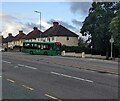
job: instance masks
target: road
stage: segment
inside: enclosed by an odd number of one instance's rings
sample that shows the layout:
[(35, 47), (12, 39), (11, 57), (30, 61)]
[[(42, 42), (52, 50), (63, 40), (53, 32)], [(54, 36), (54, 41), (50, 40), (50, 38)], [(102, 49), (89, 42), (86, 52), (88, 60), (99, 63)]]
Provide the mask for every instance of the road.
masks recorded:
[[(118, 69), (118, 63), (116, 62), (103, 61), (99, 60), (85, 59), (75, 58), (69, 57), (53, 56), (33, 55), (29, 55), (21, 53), (3, 53), (2, 58), (2, 67), (3, 72), (2, 76), (3, 80), (2, 79), (3, 87), (3, 99), (54, 99), (58, 100), (69, 99), (118, 99), (118, 75), (115, 73), (102, 72), (98, 72), (94, 70), (83, 68), (81, 67), (85, 67), (89, 68), (93, 67), (100, 68), (103, 70), (114, 70), (114, 72)], [(78, 66), (82, 68), (80, 68), (76, 67)]]

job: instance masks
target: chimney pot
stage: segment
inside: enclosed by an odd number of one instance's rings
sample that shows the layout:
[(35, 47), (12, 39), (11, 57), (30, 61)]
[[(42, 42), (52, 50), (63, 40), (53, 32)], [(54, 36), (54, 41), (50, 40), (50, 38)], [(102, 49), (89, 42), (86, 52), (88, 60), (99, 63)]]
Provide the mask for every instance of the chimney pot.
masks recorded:
[(60, 24), (57, 22), (53, 22), (53, 26), (56, 26)]
[(36, 30), (39, 28), (35, 27), (32, 29)]
[(24, 32), (21, 30), (20, 29), (19, 34)]
[(9, 33), (8, 36), (12, 36), (12, 33)]

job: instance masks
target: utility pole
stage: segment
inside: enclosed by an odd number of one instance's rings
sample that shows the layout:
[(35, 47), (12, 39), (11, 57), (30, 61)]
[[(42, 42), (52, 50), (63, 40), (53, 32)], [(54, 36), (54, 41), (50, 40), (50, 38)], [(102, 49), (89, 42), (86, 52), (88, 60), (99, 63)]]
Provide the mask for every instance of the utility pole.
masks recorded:
[[(40, 17), (40, 32), (41, 30), (41, 12), (37, 11), (35, 11), (33, 12), (39, 13)], [(41, 38), (41, 32), (40, 34), (40, 40)]]

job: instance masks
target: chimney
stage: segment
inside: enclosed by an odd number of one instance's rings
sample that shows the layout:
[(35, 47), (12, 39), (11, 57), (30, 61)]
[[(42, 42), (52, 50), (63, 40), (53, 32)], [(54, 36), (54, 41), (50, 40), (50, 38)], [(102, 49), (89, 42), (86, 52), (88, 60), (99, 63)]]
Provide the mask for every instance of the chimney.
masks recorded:
[(36, 30), (39, 28), (35, 27), (32, 29)]
[(60, 24), (57, 22), (53, 22), (53, 26), (58, 26)]
[(9, 33), (8, 36), (12, 36), (12, 33)]
[(22, 34), (24, 32), (21, 30), (20, 29), (19, 34)]

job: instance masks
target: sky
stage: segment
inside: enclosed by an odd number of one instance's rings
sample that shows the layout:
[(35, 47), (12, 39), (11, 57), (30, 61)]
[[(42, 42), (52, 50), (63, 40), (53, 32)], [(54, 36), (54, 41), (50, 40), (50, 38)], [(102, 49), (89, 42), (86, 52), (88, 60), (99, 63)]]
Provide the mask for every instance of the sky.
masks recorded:
[(2, 20), (2, 24), (0, 21), (0, 30), (1, 34), (5, 37), (7, 37), (8, 33), (12, 33), (13, 35), (14, 36), (18, 34), (19, 32), (19, 30), (23, 30), (24, 33), (27, 34), (34, 29), (32, 28), (35, 27), (40, 27), (40, 13), (39, 13), (34, 12), (37, 11), (41, 12), (41, 29), (43, 32), (49, 28), (50, 27), (51, 27), (53, 22), (56, 21), (63, 26), (74, 32), (80, 36), (81, 36), (80, 31), (81, 26), (82, 28), (83, 23), (82, 23), (84, 20), (88, 15), (89, 8), (91, 7), (91, 2), (2, 2), (2, 8), (0, 12), (0, 19)]

